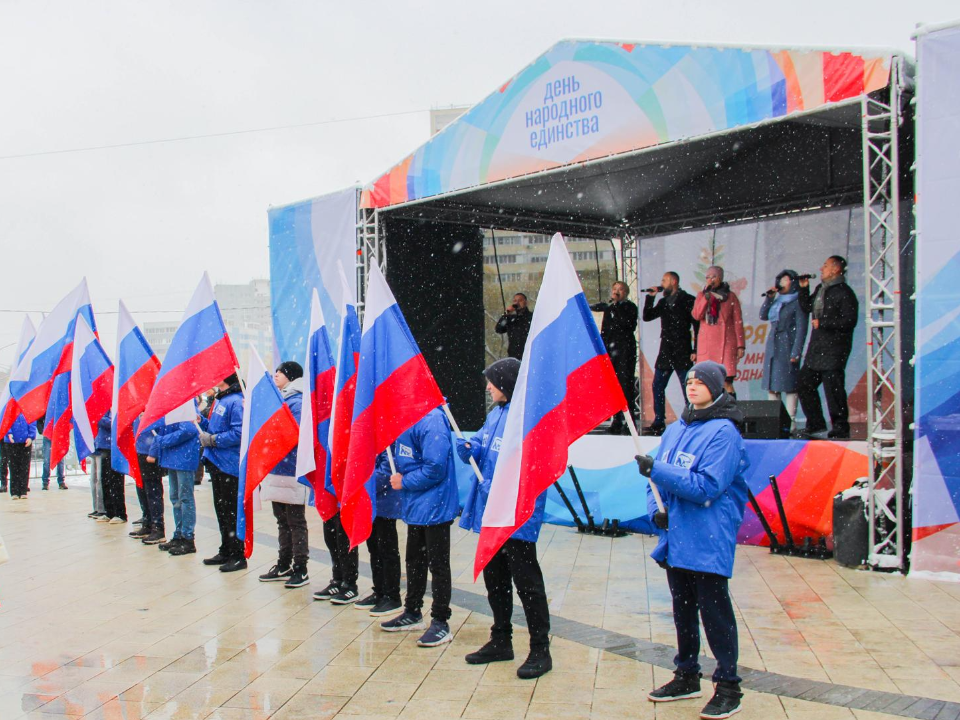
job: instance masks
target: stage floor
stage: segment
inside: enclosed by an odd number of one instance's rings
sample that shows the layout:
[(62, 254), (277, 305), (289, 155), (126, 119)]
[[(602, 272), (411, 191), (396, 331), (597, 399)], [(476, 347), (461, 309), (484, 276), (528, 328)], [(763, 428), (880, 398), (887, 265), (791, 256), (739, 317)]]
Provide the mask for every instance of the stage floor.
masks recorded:
[[(0, 529), (13, 559), (0, 567), (0, 719), (81, 717), (100, 720), (199, 718), (234, 720), (413, 717), (450, 718), (693, 718), (706, 700), (686, 701), (656, 708), (645, 700), (646, 691), (667, 679), (675, 640), (664, 572), (647, 558), (654, 539), (638, 535), (616, 540), (583, 536), (563, 527), (545, 526), (539, 545), (553, 617), (555, 670), (534, 683), (517, 680), (513, 670), (523, 661), (526, 637), (518, 627), (516, 662), (470, 667), (461, 658), (485, 641), (490, 621), (482, 585), (470, 582), (475, 537), (455, 529), (452, 562), (454, 570), (454, 643), (435, 649), (417, 649), (414, 635), (383, 634), (365, 612), (312, 601), (310, 594), (329, 579), (317, 516), (310, 515), (312, 586), (292, 591), (256, 580), (275, 560), (275, 523), (268, 509), (257, 514), (257, 542), (249, 571), (226, 576), (199, 563), (218, 544), (208, 482), (198, 489), (198, 554), (175, 559), (125, 537), (131, 527), (101, 525), (87, 519), (89, 492), (78, 486), (67, 492), (33, 490), (25, 502), (0, 495)], [(898, 709), (900, 717), (956, 717), (960, 710), (960, 585), (848, 570), (833, 563), (777, 557), (758, 547), (739, 547), (732, 588), (740, 625), (741, 667), (747, 683), (743, 718), (893, 718), (860, 707)], [(369, 566), (362, 565), (361, 591), (369, 590)], [(133, 488), (127, 487), (128, 508), (137, 506)]]

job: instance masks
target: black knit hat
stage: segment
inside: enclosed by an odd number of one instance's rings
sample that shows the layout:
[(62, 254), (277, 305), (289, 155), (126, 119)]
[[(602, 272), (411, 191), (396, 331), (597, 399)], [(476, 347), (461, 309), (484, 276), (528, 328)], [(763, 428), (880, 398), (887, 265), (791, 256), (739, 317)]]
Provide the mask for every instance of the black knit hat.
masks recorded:
[(229, 386), (232, 385), (239, 384), (239, 380), (237, 375), (238, 374), (234, 373), (229, 376), (222, 381)]
[(519, 360), (509, 357), (496, 361), (484, 370), (484, 375), (486, 379), (505, 395), (508, 401), (512, 399), (521, 364)]
[(726, 376), (726, 370), (724, 366), (719, 363), (712, 361), (704, 361), (696, 364), (687, 372), (687, 379), (694, 377), (705, 385), (708, 389), (714, 401), (723, 393)]
[(299, 378), (303, 377), (303, 369), (301, 365), (294, 361), (285, 361), (278, 366), (276, 370), (286, 376), (289, 381), (293, 381)]

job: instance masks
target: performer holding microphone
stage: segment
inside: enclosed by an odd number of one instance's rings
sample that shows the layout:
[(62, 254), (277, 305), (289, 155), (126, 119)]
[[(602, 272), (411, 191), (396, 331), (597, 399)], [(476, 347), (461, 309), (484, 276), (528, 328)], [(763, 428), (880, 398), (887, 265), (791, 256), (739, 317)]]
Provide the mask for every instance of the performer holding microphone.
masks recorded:
[[(636, 416), (636, 397), (635, 384), (637, 360), (637, 345), (636, 334), (639, 312), (637, 305), (628, 299), (629, 291), (628, 285), (620, 280), (612, 284), (610, 301), (606, 303), (597, 303), (591, 306), (591, 310), (603, 313), (601, 328), (601, 335), (623, 392), (626, 398), (631, 415)], [(626, 424), (621, 413), (616, 413), (609, 429), (610, 434), (623, 434), (626, 430)]]
[(763, 387), (768, 391), (769, 400), (783, 400), (791, 421), (791, 430), (794, 430), (798, 400), (797, 389), (800, 360), (807, 332), (807, 315), (798, 299), (798, 275), (794, 270), (784, 269), (776, 277), (775, 286), (767, 291), (760, 312), (760, 319), (770, 323), (770, 331), (767, 336), (764, 362)]
[(516, 293), (513, 298), (513, 304), (506, 308), (505, 312), (499, 319), (494, 331), (499, 334), (506, 334), (508, 341), (508, 357), (521, 360), (532, 319), (532, 313), (529, 309), (526, 295), (522, 293)]

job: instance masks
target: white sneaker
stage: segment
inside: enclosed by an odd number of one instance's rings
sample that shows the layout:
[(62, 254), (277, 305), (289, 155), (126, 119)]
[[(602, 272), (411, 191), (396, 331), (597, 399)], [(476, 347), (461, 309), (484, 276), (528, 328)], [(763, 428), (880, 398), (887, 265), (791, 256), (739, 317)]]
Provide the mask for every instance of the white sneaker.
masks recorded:
[(123, 519), (118, 517), (115, 517), (108, 520), (109, 524), (126, 524), (127, 521)]
[(105, 515), (104, 515), (97, 517), (96, 522), (101, 523), (109, 523), (112, 519)]

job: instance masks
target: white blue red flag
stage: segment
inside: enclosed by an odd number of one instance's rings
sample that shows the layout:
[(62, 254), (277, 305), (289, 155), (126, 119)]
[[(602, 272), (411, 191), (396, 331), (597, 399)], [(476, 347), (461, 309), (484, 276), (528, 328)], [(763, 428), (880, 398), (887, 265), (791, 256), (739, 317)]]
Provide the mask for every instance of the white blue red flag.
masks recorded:
[(334, 395), (331, 411), (329, 438), (331, 458), (330, 486), (327, 488), (339, 501), (342, 497), (343, 485), (346, 469), (356, 387), (356, 376), (360, 350), (361, 329), (354, 300), (342, 266), (338, 263), (342, 289), (341, 316), (341, 326), (338, 347), (338, 361), (336, 365)]
[[(20, 412), (19, 406), (12, 398), (9, 391), (9, 383), (0, 392), (0, 437), (4, 436), (12, 426)], [(11, 375), (15, 373), (17, 364), (21, 361), (36, 336), (36, 329), (29, 316), (25, 315), (15, 353), (11, 371)]]
[(140, 433), (168, 414), (184, 406), (200, 394), (215, 386), (234, 373), (239, 366), (234, 349), (229, 339), (208, 275), (204, 273), (168, 349), (147, 403), (139, 427)]
[(330, 520), (338, 511), (337, 497), (327, 488), (332, 487), (330, 479), (331, 463), (329, 436), (331, 413), (335, 384), (335, 365), (328, 332), (323, 316), (318, 293), (314, 290), (313, 295), (306, 356), (303, 366), (306, 379), (303, 390), (296, 472), (298, 479), (312, 487), (314, 494), (314, 504), (323, 521)]
[(237, 537), (243, 539), (245, 557), (251, 557), (253, 545), (253, 493), (265, 476), (297, 446), (299, 437), (298, 423), (284, 402), (271, 374), (267, 370), (255, 348), (252, 344), (244, 401), (243, 422), (241, 435), (237, 524)]
[(78, 460), (83, 460), (95, 451), (94, 443), (100, 421), (111, 409), (114, 372), (114, 366), (84, 316), (80, 316), (76, 324), (69, 390), (71, 401), (74, 438)]
[(562, 475), (567, 466), (569, 445), (612, 415), (628, 407), (562, 238), (558, 232), (553, 238), (519, 372), (485, 511), (475, 559), (475, 578), (510, 536), (531, 517), (537, 498)]
[(116, 362), (112, 404), (111, 465), (115, 471), (133, 477), (138, 487), (142, 487), (142, 480), (135, 446), (136, 442), (134, 424), (144, 409), (162, 365), (121, 299), (119, 303)]
[(369, 538), (375, 511), (375, 490), (372, 479), (377, 456), (396, 440), (400, 435), (445, 401), (380, 269), (373, 263), (369, 271), (352, 423), (346, 471), (341, 499), (341, 520), (353, 548)]
[[(9, 384), (11, 396), (15, 399), (27, 421), (34, 422), (47, 413), (55, 378), (70, 371), (76, 319), (80, 314), (84, 315), (93, 331), (97, 330), (85, 278), (74, 290), (61, 300), (42, 322), (35, 339), (11, 375)], [(60, 385), (61, 401), (66, 398), (67, 406), (55, 405), (54, 412), (59, 420), (67, 413), (65, 425), (68, 438), (69, 432), (69, 379), (65, 378)], [(48, 415), (47, 426), (52, 421)]]

